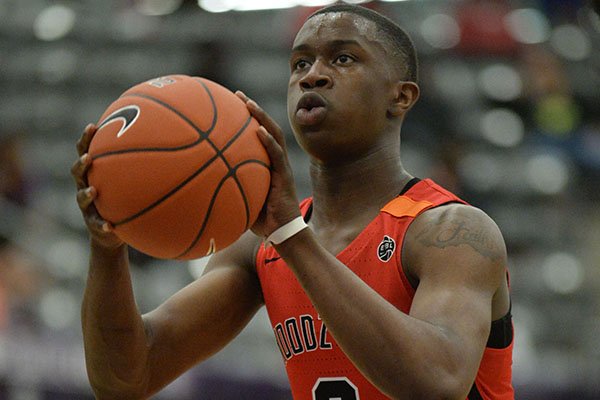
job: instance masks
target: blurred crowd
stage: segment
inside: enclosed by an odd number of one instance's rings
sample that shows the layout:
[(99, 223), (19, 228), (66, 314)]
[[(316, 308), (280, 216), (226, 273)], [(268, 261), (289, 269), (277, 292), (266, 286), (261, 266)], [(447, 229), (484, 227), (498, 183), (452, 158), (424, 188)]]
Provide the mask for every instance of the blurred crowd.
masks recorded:
[[(490, 214), (498, 222), (508, 245), (516, 334), (514, 380), (518, 399), (600, 399), (600, 219), (600, 2), (577, 0), (415, 0), (399, 2), (376, 1), (365, 3), (399, 22), (413, 37), (421, 59), (420, 83), (423, 95), (403, 127), (403, 155), (406, 169), (419, 177), (431, 177)], [(286, 128), (285, 94), (288, 70), (287, 53), (294, 28), (313, 8), (217, 13), (202, 10), (195, 1), (164, 1), (174, 6), (159, 14), (160, 2), (140, 0), (86, 1), (0, 0), (0, 83), (4, 91), (0, 111), (0, 400), (92, 399), (85, 373), (79, 318), (79, 307), (87, 270), (87, 236), (75, 202), (75, 189), (68, 172), (76, 155), (75, 142), (86, 123), (95, 121), (112, 100), (131, 85), (167, 73), (201, 75), (250, 94)], [(215, 399), (289, 399), (283, 365), (263, 309), (254, 321), (227, 350), (174, 382), (159, 398), (193, 399), (200, 389)], [(188, 263), (154, 259), (132, 249), (134, 287), (141, 310), (146, 312), (198, 275), (205, 259)], [(306, 159), (292, 142), (290, 154), (301, 196), (309, 194)]]

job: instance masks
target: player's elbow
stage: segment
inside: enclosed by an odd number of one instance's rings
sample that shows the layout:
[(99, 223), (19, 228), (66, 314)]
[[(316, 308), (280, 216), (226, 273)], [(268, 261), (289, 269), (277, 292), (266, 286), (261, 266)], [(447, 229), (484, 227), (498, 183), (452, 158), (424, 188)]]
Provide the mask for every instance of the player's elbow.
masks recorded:
[[(411, 381), (405, 381), (402, 383), (397, 379), (393, 382), (389, 381), (388, 390), (384, 390), (388, 396), (394, 399), (400, 399), (447, 400), (464, 400), (467, 396), (472, 384), (458, 365), (456, 368), (441, 365), (433, 366), (429, 363), (429, 367), (423, 366), (422, 373), (417, 373)], [(414, 368), (413, 371), (418, 371), (420, 368)]]
[(92, 390), (97, 400), (119, 400), (123, 399), (132, 400), (145, 399), (149, 397), (147, 390), (148, 387), (146, 379), (140, 379), (133, 381), (130, 380), (126, 381), (120, 378), (116, 374), (112, 373), (101, 376), (88, 371), (89, 382)]
[(455, 353), (444, 358), (446, 362), (439, 362), (436, 367), (431, 369), (425, 382), (423, 396), (417, 397), (424, 399), (455, 400), (465, 400), (473, 383), (474, 377), (465, 363), (465, 359)]
[(467, 397), (468, 391), (465, 386), (460, 380), (450, 376), (436, 381), (431, 381), (420, 385), (418, 384), (409, 388), (398, 388), (398, 390), (388, 394), (391, 398), (399, 400), (409, 398), (413, 399), (434, 400), (463, 400)]
[(460, 376), (456, 373), (447, 373), (445, 377), (435, 385), (435, 391), (434, 396), (430, 397), (429, 396), (423, 397), (423, 399), (427, 398), (445, 400), (463, 400), (467, 397), (469, 390), (468, 386), (462, 376)]
[(96, 383), (90, 380), (91, 387), (94, 394), (96, 400), (139, 400), (146, 399), (148, 396), (145, 395), (142, 390), (132, 387), (125, 387), (121, 385), (115, 386), (111, 385), (107, 385)]

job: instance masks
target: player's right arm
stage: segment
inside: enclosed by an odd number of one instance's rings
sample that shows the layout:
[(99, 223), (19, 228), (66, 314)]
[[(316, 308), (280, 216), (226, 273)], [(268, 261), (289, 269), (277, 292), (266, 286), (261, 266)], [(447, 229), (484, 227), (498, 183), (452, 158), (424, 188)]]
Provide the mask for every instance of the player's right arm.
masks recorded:
[(263, 303), (258, 279), (253, 268), (254, 254), (259, 239), (249, 232), (228, 248), (212, 256), (203, 276), (178, 292), (156, 309), (142, 316), (137, 307), (132, 288), (126, 246), (111, 230), (111, 226), (101, 219), (93, 205), (96, 189), (88, 187), (86, 175), (92, 161), (86, 151), (96, 128), (89, 125), (78, 143), (79, 158), (72, 167), (72, 174), (78, 186), (77, 199), (90, 234), (90, 263), (82, 307), (82, 325), (88, 377), (98, 399), (139, 399), (149, 397), (192, 366), (218, 351), (239, 333)]

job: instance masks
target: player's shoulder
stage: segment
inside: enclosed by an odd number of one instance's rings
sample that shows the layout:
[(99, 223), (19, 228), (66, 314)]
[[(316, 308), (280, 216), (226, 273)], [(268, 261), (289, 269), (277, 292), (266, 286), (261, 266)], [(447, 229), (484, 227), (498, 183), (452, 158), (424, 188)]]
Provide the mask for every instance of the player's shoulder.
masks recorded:
[(455, 202), (446, 204), (442, 205), (427, 210), (415, 218), (414, 224), (419, 225), (424, 225), (433, 224), (443, 226), (450, 223), (450, 224), (459, 222), (463, 223), (467, 223), (471, 226), (477, 225), (482, 229), (490, 229), (500, 231), (493, 219), (486, 212), (472, 205)]
[(426, 210), (416, 218), (407, 231), (405, 243), (405, 256), (409, 260), (409, 264), (416, 265), (423, 263), (430, 263), (435, 260), (479, 260), (478, 263), (485, 262), (491, 266), (502, 268), (506, 265), (506, 247), (500, 230), (492, 218), (482, 210), (473, 206), (457, 203), (452, 203)]

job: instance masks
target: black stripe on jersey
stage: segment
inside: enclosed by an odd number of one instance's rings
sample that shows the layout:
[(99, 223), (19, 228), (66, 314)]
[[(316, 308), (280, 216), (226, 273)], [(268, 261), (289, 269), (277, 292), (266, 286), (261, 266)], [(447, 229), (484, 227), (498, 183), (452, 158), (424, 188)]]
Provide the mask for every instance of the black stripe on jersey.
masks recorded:
[[(410, 180), (403, 188), (400, 192), (398, 196), (402, 196), (404, 194), (420, 181), (422, 180), (420, 179), (415, 177)], [(313, 205), (312, 202), (311, 202), (304, 217), (304, 220), (307, 224), (310, 219), (312, 214), (313, 209)]]
[(478, 390), (475, 383), (474, 383), (468, 395), (467, 400), (483, 400), (483, 398)]
[(404, 187), (399, 194), (399, 196), (401, 196), (403, 195), (421, 180), (421, 179), (414, 177), (416, 178), (412, 178)]
[(312, 216), (313, 206), (312, 200), (303, 218), (306, 224), (308, 222)]
[(497, 320), (492, 321), (490, 333), (486, 346), (487, 348), (502, 349), (508, 347), (511, 343), (513, 339), (512, 318), (510, 307), (509, 310), (505, 316)]

